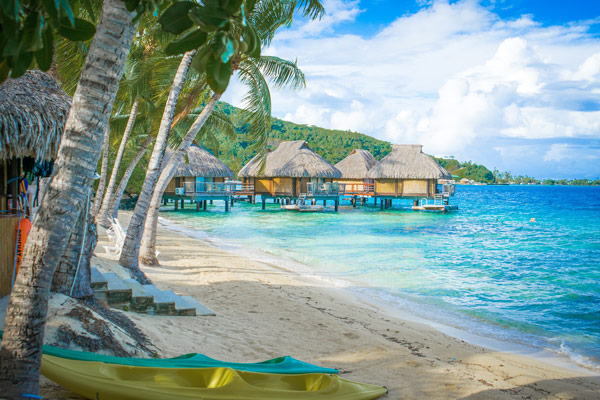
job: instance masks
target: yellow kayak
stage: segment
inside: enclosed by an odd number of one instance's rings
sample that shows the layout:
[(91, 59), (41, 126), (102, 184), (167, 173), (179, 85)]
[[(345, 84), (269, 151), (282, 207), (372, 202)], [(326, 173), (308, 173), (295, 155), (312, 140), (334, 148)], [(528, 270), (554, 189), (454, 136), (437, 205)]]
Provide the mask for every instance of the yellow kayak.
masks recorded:
[(300, 399), (362, 400), (375, 399), (388, 391), (383, 387), (349, 381), (334, 375), (313, 373), (313, 374), (288, 375), (257, 373), (235, 370), (221, 367), (211, 368), (173, 368), (141, 367), (61, 358), (43, 354), (41, 369), (43, 375), (64, 387), (91, 400), (155, 400), (178, 399), (225, 400), (277, 400)]

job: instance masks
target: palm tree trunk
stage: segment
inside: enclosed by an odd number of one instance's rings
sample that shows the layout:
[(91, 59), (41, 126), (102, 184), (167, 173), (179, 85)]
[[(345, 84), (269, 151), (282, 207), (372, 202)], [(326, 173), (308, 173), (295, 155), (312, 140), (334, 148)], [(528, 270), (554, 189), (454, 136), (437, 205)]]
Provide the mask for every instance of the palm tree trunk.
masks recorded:
[(131, 109), (127, 124), (124, 132), (116, 158), (114, 164), (109, 182), (100, 208), (96, 216), (96, 223), (102, 226), (110, 225), (108, 219), (111, 205), (114, 197), (114, 190), (117, 183), (117, 177), (120, 166), (125, 150), (128, 139), (132, 132), (140, 103), (140, 99), (136, 98)]
[(122, 266), (129, 269), (133, 277), (141, 282), (146, 283), (149, 281), (139, 268), (138, 260), (141, 237), (153, 190), (160, 173), (161, 164), (168, 137), (170, 131), (176, 104), (191, 62), (197, 50), (193, 50), (184, 54), (174, 78), (163, 114), (160, 126), (141, 192), (136, 203), (135, 209), (129, 224), (119, 263)]
[(140, 252), (140, 260), (143, 264), (150, 265), (158, 265), (158, 260), (156, 257), (156, 237), (159, 209), (164, 191), (173, 177), (179, 165), (183, 161), (189, 147), (214, 109), (222, 94), (215, 93), (198, 116), (188, 131), (177, 149), (170, 159), (161, 173), (153, 194), (146, 221)]
[(106, 184), (109, 154), (110, 142), (110, 128), (107, 127), (104, 137), (102, 148), (102, 160), (100, 178), (91, 212), (92, 215), (96, 215), (100, 207), (102, 198), (103, 198)]
[(117, 188), (109, 208), (109, 211), (107, 217), (106, 225), (101, 225), (106, 228), (110, 227), (110, 218), (116, 218), (118, 215), (118, 210), (121, 200), (130, 178), (137, 165), (149, 147), (152, 142), (153, 138), (152, 136), (148, 135), (125, 171)]
[(25, 246), (22, 265), (15, 282), (6, 314), (4, 335), (0, 352), (0, 386), (3, 398), (10, 399), (32, 398), (39, 393), (39, 370), (50, 287), (54, 273), (69, 239), (70, 228), (75, 225), (91, 187), (99, 156), (104, 133), (107, 128), (112, 106), (136, 27), (132, 22), (133, 14), (127, 11), (122, 0), (104, 0), (102, 14), (74, 96), (55, 164), (55, 172), (43, 200)]

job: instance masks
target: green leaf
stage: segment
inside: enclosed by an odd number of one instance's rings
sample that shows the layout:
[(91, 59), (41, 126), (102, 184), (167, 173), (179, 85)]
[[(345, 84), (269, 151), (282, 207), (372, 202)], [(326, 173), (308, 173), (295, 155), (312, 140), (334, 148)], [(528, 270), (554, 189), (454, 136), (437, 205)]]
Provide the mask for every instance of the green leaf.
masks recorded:
[(10, 70), (10, 67), (7, 65), (6, 60), (4, 60), (0, 62), (0, 83), (4, 82), (7, 78), (9, 74)]
[(2, 0), (1, 2), (0, 0), (0, 5), (2, 8), (5, 14), (11, 19), (15, 21), (19, 21), (19, 1), (17, 0)]
[(27, 51), (36, 51), (42, 48), (43, 44), (41, 35), (44, 22), (41, 13), (37, 12), (32, 12), (26, 19), (23, 28), (23, 32), (22, 43)]
[(189, 11), (198, 7), (195, 3), (188, 1), (180, 1), (175, 3), (166, 10), (159, 19), (159, 22), (165, 31), (175, 34), (179, 34), (192, 27), (193, 23), (188, 15)]
[(243, 5), (243, 0), (226, 0), (226, 4), (222, 5), (228, 13), (232, 15), (236, 13), (240, 10), (242, 3)]
[(200, 29), (206, 32), (213, 32), (217, 30), (228, 22), (228, 16), (226, 12), (217, 8), (211, 8), (203, 6), (193, 8), (190, 12), (189, 16), (194, 23), (197, 24)]
[(206, 73), (206, 67), (209, 59), (214, 58), (212, 50), (210, 46), (206, 46), (201, 48), (193, 58), (191, 66), (195, 69), (197, 73), (202, 74)]
[(34, 54), (37, 63), (39, 68), (43, 71), (47, 71), (50, 67), (52, 63), (53, 55), (53, 37), (52, 30), (47, 24), (42, 34), (43, 38), (43, 47)]
[(58, 4), (56, 0), (42, 0), (43, 5), (51, 19), (56, 20), (58, 19)]
[(70, 26), (68, 20), (64, 17), (60, 19), (60, 24), (58, 28), (58, 32), (63, 36), (68, 39), (72, 41), (85, 41), (92, 38), (94, 35), (96, 30), (93, 24), (85, 20), (77, 18), (75, 20), (74, 26)]
[(16, 78), (21, 76), (28, 70), (31, 63), (33, 57), (33, 53), (20, 49), (22, 50), (18, 52), (17, 55), (12, 57), (12, 66), (11, 77)]
[(125, 0), (126, 7), (129, 12), (132, 12), (137, 9), (139, 2), (140, 4), (140, 0)]
[(249, 57), (259, 58), (261, 53), (261, 45), (260, 40), (258, 34), (255, 29), (251, 24), (245, 27), (243, 34), (243, 41), (247, 44), (247, 48), (245, 52)]
[(195, 30), (188, 33), (173, 42), (168, 44), (164, 52), (168, 55), (172, 55), (181, 54), (186, 52), (197, 48), (201, 46), (205, 43), (207, 38), (207, 34), (200, 30)]
[(71, 27), (74, 27), (76, 24), (72, 9), (71, 8), (69, 2), (69, 0), (57, 0), (59, 5), (59, 11), (63, 10), (67, 16), (68, 20), (70, 23)]
[(216, 93), (223, 93), (227, 87), (232, 73), (232, 69), (231, 62), (223, 63), (211, 56), (208, 61), (206, 67), (207, 81), (212, 90)]

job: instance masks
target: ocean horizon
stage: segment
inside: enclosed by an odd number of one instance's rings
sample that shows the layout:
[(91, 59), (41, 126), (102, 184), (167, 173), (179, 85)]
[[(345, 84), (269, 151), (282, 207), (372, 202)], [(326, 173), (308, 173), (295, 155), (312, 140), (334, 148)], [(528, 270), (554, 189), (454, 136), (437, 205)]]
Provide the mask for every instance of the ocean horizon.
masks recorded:
[(394, 208), (382, 211), (370, 200), (369, 205), (353, 208), (349, 202), (343, 202), (339, 212), (301, 213), (280, 210), (279, 205), (267, 203), (267, 209), (240, 201), (227, 214), (220, 200), (205, 211), (196, 212), (193, 207), (175, 212), (170, 205), (163, 208), (160, 215), (218, 246), (268, 261), (272, 259), (285, 266), (321, 278), (329, 284), (344, 286), (358, 296), (368, 298), (388, 308), (481, 337), (568, 357), (574, 364), (595, 369), (600, 368), (600, 226), (600, 187), (574, 186), (491, 185), (487, 186), (458, 186), (451, 203), (459, 206), (459, 211), (445, 214), (412, 211), (408, 200), (394, 202)]

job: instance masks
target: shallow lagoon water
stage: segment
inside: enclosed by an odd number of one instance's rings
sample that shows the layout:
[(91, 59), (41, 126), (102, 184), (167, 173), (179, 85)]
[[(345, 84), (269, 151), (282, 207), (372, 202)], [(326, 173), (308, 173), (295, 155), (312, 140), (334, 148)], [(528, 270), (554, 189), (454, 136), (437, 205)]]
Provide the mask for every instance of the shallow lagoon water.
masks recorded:
[(600, 368), (600, 187), (518, 186), (459, 186), (451, 202), (459, 206), (459, 212), (443, 214), (414, 212), (409, 209), (410, 202), (394, 202), (394, 209), (383, 211), (372, 205), (354, 209), (347, 204), (339, 212), (309, 213), (284, 212), (271, 203), (264, 212), (258, 204), (237, 203), (228, 214), (224, 212), (223, 202), (218, 201), (206, 212), (189, 209), (175, 212), (168, 206), (160, 215), (194, 230), (204, 232), (217, 243), (234, 245), (302, 263), (314, 274), (330, 279), (340, 279), (353, 281), (352, 289), (398, 309), (438, 323), (462, 329), (478, 335), (548, 350), (567, 355), (580, 364)]

